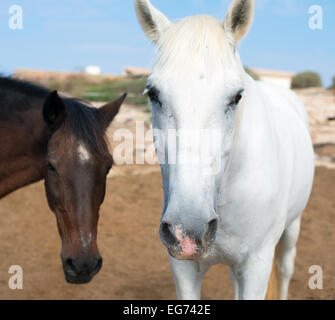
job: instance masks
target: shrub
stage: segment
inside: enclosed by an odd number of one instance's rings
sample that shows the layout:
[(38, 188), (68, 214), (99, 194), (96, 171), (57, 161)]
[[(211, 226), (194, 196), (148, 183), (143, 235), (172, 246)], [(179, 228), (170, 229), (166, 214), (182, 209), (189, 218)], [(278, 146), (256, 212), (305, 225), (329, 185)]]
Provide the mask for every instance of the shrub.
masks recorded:
[(258, 74), (257, 74), (253, 71), (247, 67), (245, 67), (245, 71), (255, 80), (257, 81), (261, 79), (260, 78)]
[(128, 92), (127, 103), (132, 104), (138, 106), (145, 106), (148, 98), (142, 94), (147, 82), (147, 77), (142, 77), (135, 79), (121, 78), (117, 78), (113, 80), (107, 80), (101, 83), (97, 84), (87, 84), (85, 87), (81, 88), (81, 92), (79, 92), (78, 96), (88, 100), (106, 102), (114, 100), (119, 97), (124, 93)]
[(304, 72), (298, 74), (293, 78), (291, 87), (293, 88), (291, 89), (298, 89), (316, 87), (322, 87), (322, 82), (319, 74), (315, 72)]

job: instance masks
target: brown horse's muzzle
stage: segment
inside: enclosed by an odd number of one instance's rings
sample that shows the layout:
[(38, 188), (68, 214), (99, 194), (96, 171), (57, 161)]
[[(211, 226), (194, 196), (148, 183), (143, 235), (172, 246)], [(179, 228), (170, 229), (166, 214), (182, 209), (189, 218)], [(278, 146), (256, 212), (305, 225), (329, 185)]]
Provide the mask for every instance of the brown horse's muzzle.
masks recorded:
[(85, 284), (90, 282), (96, 274), (101, 270), (102, 264), (103, 259), (99, 256), (93, 255), (95, 256), (83, 257), (74, 257), (62, 258), (63, 268), (65, 276), (67, 282), (71, 284)]

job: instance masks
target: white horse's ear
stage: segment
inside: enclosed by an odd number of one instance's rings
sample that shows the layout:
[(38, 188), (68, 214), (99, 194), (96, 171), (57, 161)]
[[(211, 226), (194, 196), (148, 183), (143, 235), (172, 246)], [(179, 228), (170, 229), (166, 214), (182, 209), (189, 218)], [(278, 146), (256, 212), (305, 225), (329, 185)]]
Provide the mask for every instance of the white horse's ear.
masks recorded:
[(224, 26), (225, 30), (229, 32), (233, 35), (234, 39), (237, 43), (246, 35), (251, 25), (253, 20), (254, 14), (255, 0), (233, 0), (232, 4), (230, 5), (228, 13), (224, 21)]
[(135, 7), (137, 16), (140, 23), (144, 31), (150, 40), (157, 43), (162, 33), (171, 23), (167, 17), (157, 9), (153, 7), (149, 0), (135, 0)]

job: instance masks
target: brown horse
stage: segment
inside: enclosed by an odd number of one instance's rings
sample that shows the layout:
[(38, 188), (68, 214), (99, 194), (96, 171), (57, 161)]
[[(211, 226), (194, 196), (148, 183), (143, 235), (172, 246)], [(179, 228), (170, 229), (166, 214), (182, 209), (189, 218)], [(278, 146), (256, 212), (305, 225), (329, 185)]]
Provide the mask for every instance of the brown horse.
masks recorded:
[(100, 207), (104, 200), (105, 195), (106, 177), (113, 164), (113, 160), (108, 148), (105, 131), (117, 114), (126, 97), (125, 95), (99, 109), (92, 108), (77, 100), (60, 97), (56, 91), (52, 92), (42, 87), (26, 82), (9, 78), (0, 77), (0, 198), (20, 188), (41, 180), (45, 178), (45, 186), (49, 207), (56, 214), (58, 228), (62, 241), (61, 257), (66, 280), (73, 284), (88, 283), (98, 273), (102, 265), (102, 260), (97, 245), (97, 226)]

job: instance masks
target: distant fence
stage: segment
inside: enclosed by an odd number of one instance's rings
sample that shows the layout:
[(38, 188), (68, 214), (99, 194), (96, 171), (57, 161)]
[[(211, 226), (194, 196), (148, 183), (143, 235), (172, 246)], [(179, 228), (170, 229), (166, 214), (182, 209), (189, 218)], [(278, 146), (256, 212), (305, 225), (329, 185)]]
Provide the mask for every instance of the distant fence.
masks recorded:
[(48, 71), (36, 70), (18, 69), (14, 71), (14, 76), (21, 79), (25, 79), (41, 83), (49, 83), (53, 81), (64, 81), (71, 77), (79, 77), (84, 78), (90, 81), (95, 82), (95, 81), (99, 82), (105, 79), (112, 80), (120, 77), (115, 75), (93, 75), (77, 72), (64, 72)]

